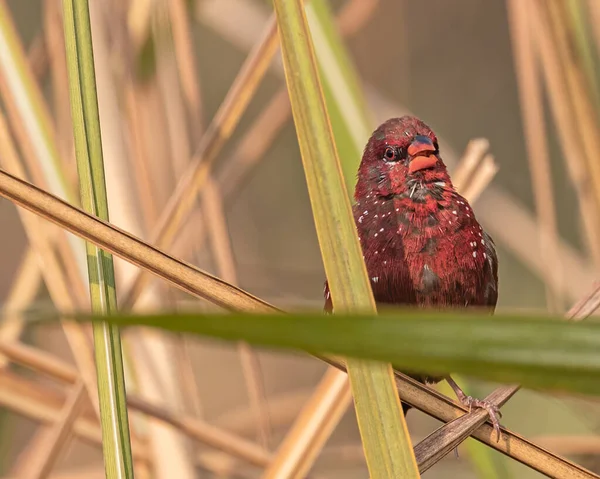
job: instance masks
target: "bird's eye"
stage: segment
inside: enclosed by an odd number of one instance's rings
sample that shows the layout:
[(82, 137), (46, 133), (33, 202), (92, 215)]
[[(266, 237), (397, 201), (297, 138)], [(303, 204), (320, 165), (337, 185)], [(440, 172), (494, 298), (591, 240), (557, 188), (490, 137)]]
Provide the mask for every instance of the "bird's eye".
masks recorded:
[(438, 142), (436, 139), (433, 144), (435, 149), (437, 150), (435, 151), (439, 151), (439, 147)]
[(384, 159), (386, 162), (390, 162), (395, 161), (398, 159), (398, 153), (396, 149), (392, 147), (387, 147), (384, 153)]

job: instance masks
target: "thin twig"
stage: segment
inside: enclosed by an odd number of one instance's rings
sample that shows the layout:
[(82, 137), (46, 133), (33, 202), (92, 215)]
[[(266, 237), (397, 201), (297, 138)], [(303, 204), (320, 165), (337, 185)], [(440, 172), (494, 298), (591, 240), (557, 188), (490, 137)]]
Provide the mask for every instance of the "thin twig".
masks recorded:
[(79, 380), (72, 388), (56, 422), (50, 429), (41, 431), (38, 442), (35, 438), (25, 456), (28, 460), (24, 468), (20, 473), (20, 477), (24, 479), (44, 479), (49, 476), (65, 444), (70, 438), (72, 425), (77, 418), (82, 407), (85, 397), (85, 385)]
[(350, 404), (352, 399), (347, 375), (333, 368), (329, 368), (312, 396), (303, 408), (296, 421), (291, 428), (272, 462), (261, 477), (265, 479), (277, 479), (283, 477), (291, 479), (301, 479), (306, 477), (319, 454), (324, 444), (343, 416)]
[[(158, 247), (164, 247), (171, 244), (181, 224), (186, 217), (196, 197), (196, 193), (207, 178), (212, 164), (221, 148), (232, 133), (254, 92), (265, 73), (278, 46), (278, 39), (274, 15), (269, 21), (263, 36), (247, 58), (222, 105), (205, 134), (196, 154), (162, 213), (152, 236), (152, 243)], [(123, 309), (128, 309), (135, 303), (147, 280), (147, 274), (141, 270), (121, 302)]]
[[(202, 208), (205, 216), (211, 247), (216, 264), (219, 277), (231, 284), (237, 284), (237, 276), (226, 222), (224, 216), (224, 210), (220, 194), (213, 180), (208, 179), (201, 194), (202, 200)], [(259, 442), (263, 447), (268, 448), (271, 436), (269, 414), (265, 394), (264, 383), (257, 353), (251, 346), (241, 341), (237, 346), (251, 406), (256, 415)]]
[[(259, 466), (266, 466), (272, 457), (269, 452), (259, 446), (236, 435), (187, 415), (181, 415), (152, 404), (137, 395), (128, 394), (128, 406), (133, 410), (141, 412), (170, 425), (176, 428), (195, 440), (233, 455)], [(39, 372), (60, 380), (69, 384), (75, 384), (78, 377), (76, 369), (60, 359), (46, 352), (24, 345), (17, 343), (0, 342), (0, 351), (14, 361)], [(39, 386), (30, 385), (34, 389)]]
[[(473, 431), (483, 424), (489, 418), (487, 410), (481, 408), (462, 416), (442, 426), (428, 436), (416, 445), (414, 449), (416, 459), (419, 466), (419, 471), (423, 473), (456, 448), (461, 443), (471, 435)], [(519, 386), (507, 386), (499, 388), (486, 397), (485, 400), (499, 407), (506, 403), (519, 389)]]
[(551, 173), (551, 168), (545, 127), (544, 108), (540, 74), (530, 28), (530, 0), (508, 0), (507, 4), (508, 8), (515, 64), (527, 151), (538, 218), (540, 250), (546, 265), (545, 283), (546, 289), (546, 299), (549, 309), (557, 314), (563, 310), (564, 299), (561, 293), (563, 289), (561, 284), (563, 276), (561, 260), (558, 249), (558, 231)]
[[(23, 318), (20, 312), (26, 309), (29, 304), (33, 301), (40, 287), (42, 278), (36, 253), (33, 247), (29, 246), (24, 253), (21, 263), (17, 271), (6, 300), (2, 309), (2, 316), (3, 318), (0, 329), (0, 340), (15, 340), (19, 338), (24, 327), (24, 323)], [(6, 358), (0, 356), (0, 369), (7, 366)]]

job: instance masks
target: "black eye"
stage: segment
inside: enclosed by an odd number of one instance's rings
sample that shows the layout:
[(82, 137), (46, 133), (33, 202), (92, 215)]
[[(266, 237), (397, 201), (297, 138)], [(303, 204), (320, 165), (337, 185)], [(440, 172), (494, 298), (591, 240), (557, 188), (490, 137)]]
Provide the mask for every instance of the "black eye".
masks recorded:
[(398, 158), (398, 153), (396, 149), (392, 147), (387, 147), (384, 153), (384, 160), (388, 162), (396, 161)]
[(435, 149), (437, 150), (435, 151), (439, 151), (439, 147), (437, 139), (433, 144)]

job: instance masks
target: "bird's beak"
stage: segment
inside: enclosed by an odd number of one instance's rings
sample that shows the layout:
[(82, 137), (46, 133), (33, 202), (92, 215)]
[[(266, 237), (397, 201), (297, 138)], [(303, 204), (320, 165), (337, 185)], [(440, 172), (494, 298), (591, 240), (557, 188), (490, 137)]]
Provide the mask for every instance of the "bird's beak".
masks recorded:
[(437, 156), (435, 155), (436, 149), (429, 137), (422, 135), (418, 135), (408, 147), (407, 151), (411, 159), (409, 165), (409, 173), (413, 173), (422, 170), (434, 167), (438, 162)]

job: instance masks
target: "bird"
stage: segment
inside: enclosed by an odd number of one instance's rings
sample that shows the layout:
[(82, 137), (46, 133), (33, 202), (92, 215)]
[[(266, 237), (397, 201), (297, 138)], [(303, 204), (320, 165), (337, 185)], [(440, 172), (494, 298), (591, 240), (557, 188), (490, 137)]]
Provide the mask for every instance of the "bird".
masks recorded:
[[(480, 225), (468, 201), (456, 191), (440, 153), (437, 137), (429, 126), (415, 116), (404, 116), (386, 120), (373, 132), (366, 145), (358, 170), (354, 196), (353, 215), (374, 297), (378, 307), (396, 305), (435, 309), (479, 307), (493, 314), (498, 300), (498, 259), (493, 239)], [(405, 373), (424, 384), (434, 384), (445, 379), (455, 392), (458, 400), (470, 410), (474, 407), (486, 410), (496, 433), (500, 438), (499, 409), (493, 403), (468, 396), (450, 376), (431, 376), (410, 372)], [(324, 281), (325, 313), (333, 313), (333, 304), (328, 282)], [(404, 414), (411, 408), (408, 404), (402, 402)]]

